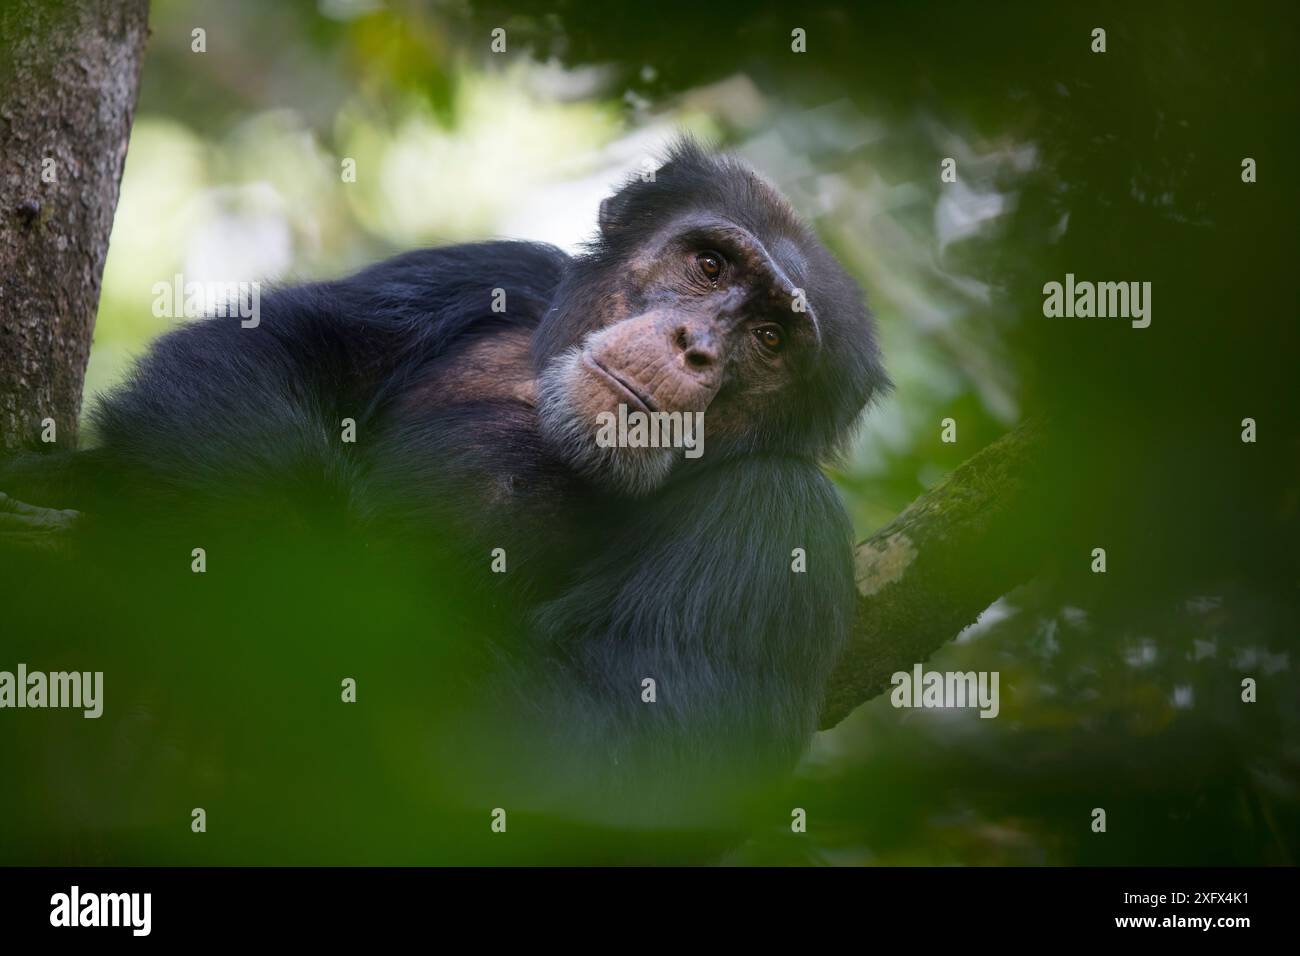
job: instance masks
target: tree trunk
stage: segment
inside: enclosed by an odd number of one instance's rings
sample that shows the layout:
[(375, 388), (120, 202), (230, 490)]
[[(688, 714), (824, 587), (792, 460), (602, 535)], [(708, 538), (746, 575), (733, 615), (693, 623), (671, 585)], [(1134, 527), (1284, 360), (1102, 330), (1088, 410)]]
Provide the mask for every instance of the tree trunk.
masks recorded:
[(147, 34), (148, 0), (5, 0), (0, 10), (0, 447), (12, 448), (38, 440), (45, 420), (53, 420), (58, 446), (73, 447), (103, 270), (132, 121)]

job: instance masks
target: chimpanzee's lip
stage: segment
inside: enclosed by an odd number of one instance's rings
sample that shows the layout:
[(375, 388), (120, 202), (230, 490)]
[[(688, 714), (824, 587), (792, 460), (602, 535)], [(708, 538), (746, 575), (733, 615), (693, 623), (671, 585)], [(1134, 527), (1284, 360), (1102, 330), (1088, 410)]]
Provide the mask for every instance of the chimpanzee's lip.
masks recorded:
[(589, 352), (585, 352), (583, 356), (585, 363), (614, 386), (616, 391), (622, 393), (634, 405), (641, 411), (648, 413), (658, 410), (654, 402), (621, 377), (611, 371), (602, 364)]

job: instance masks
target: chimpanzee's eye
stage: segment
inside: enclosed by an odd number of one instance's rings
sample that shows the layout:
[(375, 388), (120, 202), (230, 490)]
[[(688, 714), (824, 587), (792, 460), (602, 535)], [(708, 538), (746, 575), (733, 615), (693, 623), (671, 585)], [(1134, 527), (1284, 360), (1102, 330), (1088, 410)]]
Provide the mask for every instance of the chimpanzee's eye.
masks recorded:
[(696, 261), (704, 276), (711, 281), (716, 281), (723, 271), (723, 258), (718, 254), (710, 250), (697, 254)]
[(775, 352), (780, 351), (784, 344), (783, 331), (780, 326), (774, 324), (761, 326), (753, 330), (760, 343), (769, 350)]

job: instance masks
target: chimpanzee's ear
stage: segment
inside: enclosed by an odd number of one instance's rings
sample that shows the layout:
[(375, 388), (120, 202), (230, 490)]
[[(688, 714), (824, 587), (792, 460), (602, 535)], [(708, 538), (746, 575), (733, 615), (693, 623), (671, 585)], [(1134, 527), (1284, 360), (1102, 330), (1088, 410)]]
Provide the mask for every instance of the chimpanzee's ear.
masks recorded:
[(618, 233), (626, 230), (630, 221), (634, 216), (633, 212), (636, 202), (637, 183), (633, 181), (623, 186), (612, 195), (601, 201), (598, 219), (601, 235), (611, 240)]
[(602, 234), (609, 235), (612, 230), (615, 220), (615, 201), (618, 196), (610, 196), (601, 201), (599, 209), (598, 220), (599, 227)]

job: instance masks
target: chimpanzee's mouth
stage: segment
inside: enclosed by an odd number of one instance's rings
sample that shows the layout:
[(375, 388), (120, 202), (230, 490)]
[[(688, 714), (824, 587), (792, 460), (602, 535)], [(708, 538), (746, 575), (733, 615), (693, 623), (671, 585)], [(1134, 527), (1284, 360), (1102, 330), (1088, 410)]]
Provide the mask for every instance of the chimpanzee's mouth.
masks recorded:
[(584, 363), (613, 386), (615, 392), (626, 398), (639, 410), (646, 413), (657, 411), (657, 407), (654, 402), (624, 379), (611, 371), (602, 364), (589, 352), (583, 352)]

